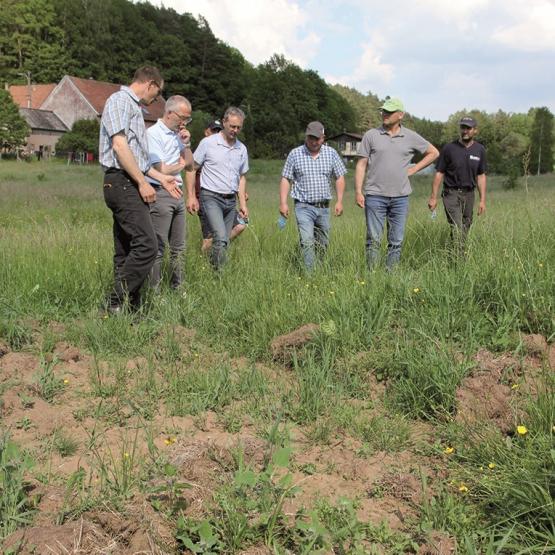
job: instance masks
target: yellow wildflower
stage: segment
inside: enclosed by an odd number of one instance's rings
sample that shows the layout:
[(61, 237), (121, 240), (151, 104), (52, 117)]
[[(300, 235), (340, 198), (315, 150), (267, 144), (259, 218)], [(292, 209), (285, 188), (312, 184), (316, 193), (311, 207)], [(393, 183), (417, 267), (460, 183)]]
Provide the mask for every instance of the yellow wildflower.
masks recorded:
[(520, 435), (526, 435), (528, 431), (526, 427), (527, 426), (522, 425), (518, 425), (520, 426), (517, 426), (517, 433)]
[(69, 378), (68, 380), (67, 378), (63, 380), (63, 382), (65, 385), (69, 384)]
[(418, 288), (414, 288), (413, 291), (413, 293), (418, 294), (420, 291), (420, 289)]
[(538, 264), (540, 268), (543, 268), (543, 263), (539, 262), (541, 263)]
[(488, 465), (488, 467), (491, 471), (492, 470), (496, 467), (496, 464), (492, 462), (491, 461)]
[(519, 384), (516, 384), (516, 383), (512, 385), (511, 388), (513, 390), (515, 390), (519, 388)]
[(458, 488), (461, 493), (465, 493), (468, 492), (468, 487), (463, 483), (461, 483)]
[(482, 466), (480, 466), (479, 469), (482, 473), (484, 471), (484, 467)]
[(176, 442), (176, 439), (177, 438), (168, 436), (169, 437), (165, 438), (164, 442), (166, 445), (170, 445)]
[(445, 453), (443, 454), (449, 455), (453, 453), (455, 449), (453, 447), (449, 446), (445, 448), (443, 452)]
[(130, 456), (128, 452), (124, 452), (124, 458), (129, 458), (129, 456)]

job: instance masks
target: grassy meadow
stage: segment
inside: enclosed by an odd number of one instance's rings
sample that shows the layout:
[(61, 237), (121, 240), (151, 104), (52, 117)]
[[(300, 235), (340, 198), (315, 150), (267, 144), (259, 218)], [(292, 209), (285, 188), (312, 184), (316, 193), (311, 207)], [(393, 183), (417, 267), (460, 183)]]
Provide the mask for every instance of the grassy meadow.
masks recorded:
[[(1, 161), (0, 170), (0, 398), (0, 540), (8, 538), (4, 552), (26, 553), (23, 543), (9, 543), (14, 532), (40, 523), (60, 527), (84, 518), (104, 510), (131, 520), (141, 502), (152, 512), (149, 553), (457, 553), (480, 554), (555, 553), (555, 387), (555, 256), (555, 176), (530, 177), (527, 187), (505, 190), (502, 176), (490, 178), (486, 215), (475, 218), (464, 260), (451, 256), (448, 225), (441, 209), (433, 221), (426, 206), (432, 177), (415, 177), (401, 265), (392, 273), (366, 270), (364, 255), (364, 212), (354, 205), (353, 166), (349, 172), (344, 216), (332, 220), (331, 246), (320, 269), (308, 277), (301, 269), (294, 217), (282, 231), (277, 227), (280, 161), (254, 161), (248, 177), (250, 225), (231, 247), (228, 267), (215, 276), (201, 251), (199, 218), (188, 216), (184, 295), (163, 287), (160, 296), (150, 295), (142, 317), (103, 317), (98, 315), (112, 280), (111, 212), (103, 204), (100, 168), (49, 162), (22, 163)], [(462, 420), (460, 388), (472, 377), (484, 377), (484, 387), (503, 392), (507, 400), (503, 427), (493, 418)], [(309, 322), (320, 326), (313, 339), (285, 360), (272, 356), (270, 341)], [(60, 502), (47, 510), (43, 502), (56, 489)], [(537, 349), (526, 337), (533, 334), (546, 338)], [(53, 420), (40, 425), (37, 406)], [(98, 552), (131, 553), (131, 543), (124, 548)], [(190, 454), (200, 445), (207, 448), (196, 459)]]

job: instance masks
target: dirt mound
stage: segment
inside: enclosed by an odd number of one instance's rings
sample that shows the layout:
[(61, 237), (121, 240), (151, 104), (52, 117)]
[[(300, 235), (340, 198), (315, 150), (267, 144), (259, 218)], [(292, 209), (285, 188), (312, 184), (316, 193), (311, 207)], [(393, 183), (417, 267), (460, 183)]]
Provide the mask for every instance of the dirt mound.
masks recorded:
[(53, 352), (53, 356), (60, 361), (67, 362), (74, 361), (72, 362), (77, 362), (83, 358), (81, 352), (75, 347), (65, 342), (59, 342), (55, 347)]
[(140, 554), (162, 555), (174, 552), (176, 546), (170, 529), (146, 502), (141, 506), (128, 507), (126, 512), (131, 517), (113, 512), (94, 512), (85, 514), (80, 520), (66, 523), (62, 525), (46, 525), (29, 527), (18, 531), (6, 538), (2, 547), (5, 550), (19, 546), (18, 554), (25, 555), (47, 554), (58, 555), (88, 555), (92, 553), (117, 555), (133, 555)]
[(27, 383), (31, 383), (31, 376), (40, 369), (40, 358), (30, 353), (20, 352), (9, 352), (0, 358), (0, 381), (4, 381), (15, 378), (19, 381), (23, 381)]
[(118, 545), (115, 541), (103, 532), (101, 528), (85, 520), (75, 521), (59, 526), (35, 526), (20, 530), (9, 536), (4, 542), (3, 548), (7, 550), (11, 548), (20, 555), (33, 555), (37, 553), (47, 553), (55, 555), (102, 553), (115, 553), (114, 548)]
[(489, 421), (505, 433), (513, 429), (513, 411), (511, 407), (511, 388), (501, 382), (504, 373), (516, 371), (521, 365), (515, 358), (509, 355), (505, 355), (496, 358), (493, 354), (484, 350), (477, 352), (476, 359), (479, 368), (474, 374), (464, 379), (461, 385), (457, 390), (456, 395), (457, 412), (456, 419), (459, 423), (472, 424), (478, 422)]
[(11, 351), (7, 343), (0, 341), (0, 357), (2, 357)]
[(432, 531), (426, 544), (422, 545), (418, 551), (418, 555), (448, 555), (456, 552), (456, 541), (452, 538), (443, 532)]
[(537, 334), (530, 334), (522, 337), (522, 342), (526, 352), (532, 355), (543, 355), (547, 352), (548, 348), (548, 344), (544, 336)]
[(320, 328), (317, 324), (309, 323), (289, 333), (274, 338), (270, 344), (270, 350), (274, 359), (283, 361), (287, 363), (291, 362), (294, 353), (312, 340)]

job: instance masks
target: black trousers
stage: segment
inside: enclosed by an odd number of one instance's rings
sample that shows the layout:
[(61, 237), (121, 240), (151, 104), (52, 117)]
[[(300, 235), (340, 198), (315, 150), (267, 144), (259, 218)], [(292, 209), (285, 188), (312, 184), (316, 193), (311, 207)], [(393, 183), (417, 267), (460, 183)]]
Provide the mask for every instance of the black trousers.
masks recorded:
[(123, 306), (127, 298), (133, 310), (140, 306), (140, 290), (154, 263), (157, 252), (157, 240), (151, 219), (148, 205), (142, 199), (135, 184), (124, 171), (111, 168), (105, 174), (103, 187), (105, 203), (113, 213), (114, 263), (114, 287), (108, 299), (111, 307)]
[(443, 202), (448, 222), (451, 226), (453, 238), (457, 233), (464, 243), (473, 219), (473, 211), (475, 194), (473, 189), (455, 188), (444, 188), (442, 195)]

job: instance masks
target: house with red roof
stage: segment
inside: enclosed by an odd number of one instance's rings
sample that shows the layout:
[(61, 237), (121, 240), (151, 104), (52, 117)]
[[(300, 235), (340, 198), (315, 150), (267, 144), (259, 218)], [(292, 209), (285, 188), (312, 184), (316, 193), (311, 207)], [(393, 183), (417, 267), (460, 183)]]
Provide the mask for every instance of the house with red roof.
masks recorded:
[(53, 83), (51, 84), (13, 85), (9, 87), (9, 91), (15, 103), (21, 108), (39, 109), (47, 97), (57, 85)]
[[(100, 118), (106, 102), (109, 96), (120, 89), (121, 85), (89, 79), (78, 78), (66, 75), (53, 89), (41, 105), (41, 109), (50, 110), (56, 113), (70, 130), (76, 120), (89, 119)], [(148, 106), (142, 106), (144, 116), (147, 127), (154, 124), (163, 114), (165, 102), (160, 96), (154, 103)]]
[[(9, 90), (14, 101), (20, 108), (20, 113), (26, 120), (31, 129), (31, 134), (27, 142), (27, 150), (34, 152), (43, 151), (47, 154), (52, 151), (59, 136), (71, 129), (75, 121), (83, 119), (100, 119), (106, 102), (109, 96), (120, 89), (121, 85), (112, 83), (81, 78), (65, 75), (58, 84), (24, 85), (10, 85)], [(149, 127), (162, 117), (166, 100), (159, 96), (150, 106), (142, 106), (146, 127)], [(40, 141), (46, 136), (50, 137), (48, 141)], [(40, 121), (40, 127), (35, 126)]]

